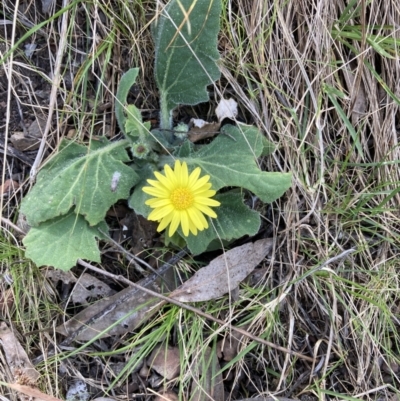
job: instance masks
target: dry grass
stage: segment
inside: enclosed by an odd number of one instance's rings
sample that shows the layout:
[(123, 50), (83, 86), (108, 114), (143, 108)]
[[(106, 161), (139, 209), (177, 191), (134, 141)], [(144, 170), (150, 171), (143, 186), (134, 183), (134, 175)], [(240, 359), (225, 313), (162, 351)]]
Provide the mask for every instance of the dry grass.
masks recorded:
[[(264, 162), (265, 170), (293, 171), (293, 185), (286, 195), (268, 209), (265, 215), (267, 230), (276, 239), (273, 251), (264, 265), (265, 269), (257, 284), (242, 285), (239, 300), (228, 308), (226, 299), (204, 308), (269, 341), (315, 357), (314, 365), (242, 338), (242, 354), (223, 369), (230, 374), (229, 389), (231, 395), (246, 398), (245, 387), (253, 394), (315, 399), (395, 399), (396, 388), (400, 387), (399, 226), (399, 115), (400, 93), (399, 32), (400, 8), (396, 1), (291, 0), (283, 1), (224, 0), (220, 45), (222, 78), (216, 92), (235, 97), (241, 106), (240, 118), (257, 125), (280, 148)], [(141, 66), (141, 77), (133, 100), (151, 117), (158, 107), (152, 68), (153, 59), (149, 27), (156, 6), (154, 1), (139, 2), (97, 0), (72, 5), (66, 14), (66, 43), (59, 70), (60, 81), (53, 104), (38, 97), (38, 90), (25, 83), (48, 73), (26, 58), (23, 64), (15, 53), (2, 66), (10, 77), (9, 102), (3, 106), (13, 117), (11, 99), (17, 98), (26, 118), (54, 112), (46, 144), (46, 156), (57, 149), (60, 138), (67, 135), (78, 140), (94, 135), (116, 132), (113, 104), (120, 75), (131, 66)], [(1, 273), (12, 272), (14, 297), (19, 301), (3, 316), (21, 333), (48, 328), (61, 309), (52, 292), (46, 290), (39, 271), (28, 263), (18, 252), (5, 253)], [(201, 318), (171, 310), (165, 315), (196, 328), (197, 336), (177, 335), (184, 344), (186, 362), (204, 346), (221, 338), (216, 330)], [(12, 47), (29, 20), (33, 27), (45, 19), (32, 3), (19, 1), (25, 9), (16, 14), (14, 2), (4, 1), (2, 10), (6, 19), (16, 18), (20, 29), (14, 32), (7, 26), (6, 45)], [(39, 42), (43, 59), (48, 53), (50, 65), (56, 67), (61, 21), (54, 18), (32, 32), (29, 40)], [(44, 391), (61, 396), (64, 390), (59, 383), (56, 358), (40, 365)], [(32, 357), (44, 354), (56, 337), (50, 332), (21, 339)], [(3, 216), (11, 219), (21, 197), (21, 191), (10, 198), (2, 198)], [(349, 248), (356, 250), (353, 254), (304, 277), (312, 269)], [(12, 158), (3, 158), (2, 182), (12, 173)], [(6, 231), (1, 242), (14, 249), (19, 243)], [(183, 363), (182, 380), (189, 384), (190, 364)], [(63, 362), (70, 377), (82, 374), (68, 362)], [(183, 384), (181, 398), (187, 399), (191, 385)], [(1, 130), (10, 136), (12, 126), (5, 120)], [(74, 357), (85, 364), (89, 349)], [(99, 355), (100, 366), (108, 367), (108, 357)], [(99, 389), (107, 386), (86, 377), (87, 381)], [(29, 174), (26, 168), (20, 172), (21, 182)], [(19, 81), (25, 82), (23, 91), (19, 89)], [(3, 279), (2, 290), (10, 287)]]

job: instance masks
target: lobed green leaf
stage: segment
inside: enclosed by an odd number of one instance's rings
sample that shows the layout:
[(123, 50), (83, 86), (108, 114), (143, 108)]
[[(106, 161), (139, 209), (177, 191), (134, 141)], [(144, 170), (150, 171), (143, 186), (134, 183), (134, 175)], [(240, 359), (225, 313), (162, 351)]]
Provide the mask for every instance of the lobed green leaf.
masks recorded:
[(133, 169), (123, 163), (131, 160), (123, 146), (127, 142), (121, 142), (111, 143), (104, 139), (97, 141), (92, 141), (90, 148), (64, 140), (60, 147), (60, 151), (49, 163), (44, 166), (38, 175), (36, 184), (22, 202), (20, 211), (25, 214), (28, 222), (31, 226), (35, 226), (43, 222), (65, 214), (70, 211), (71, 207), (75, 205), (75, 213), (83, 215), (91, 225), (95, 225), (104, 219), (106, 213), (110, 207), (120, 199), (125, 199), (129, 196), (130, 190), (140, 179)]
[[(256, 195), (264, 202), (270, 203), (282, 196), (287, 189), (291, 186), (291, 173), (267, 172), (261, 171), (257, 163), (257, 158), (265, 153), (266, 146), (268, 146), (260, 133), (256, 127), (244, 125), (233, 126), (227, 125), (223, 127), (222, 133), (214, 141), (198, 150), (194, 149), (189, 156), (179, 158), (193, 168), (199, 166), (202, 170), (202, 174), (209, 174), (213, 189), (218, 190), (222, 188), (231, 186), (245, 188), (249, 190)], [(185, 156), (188, 151), (185, 147)]]
[(199, 1), (187, 0), (171, 0), (161, 13), (160, 17), (153, 25), (153, 34), (155, 45), (155, 53), (156, 57), (155, 66), (156, 80), (160, 91), (161, 113), (161, 128), (171, 128), (169, 122), (170, 113), (177, 105), (182, 104), (194, 105), (208, 100), (208, 94), (205, 87), (219, 79), (220, 75), (216, 62), (220, 57), (217, 48), (217, 40), (219, 29), (219, 21), (221, 9), (221, 0), (203, 0)]
[(207, 250), (210, 244), (214, 241), (218, 242), (217, 249), (221, 248), (221, 241), (228, 241), (239, 238), (245, 235), (254, 235), (258, 232), (260, 225), (260, 217), (259, 213), (248, 208), (243, 202), (243, 197), (240, 190), (233, 190), (228, 192), (216, 195), (215, 199), (222, 203), (220, 206), (214, 209), (217, 214), (217, 219), (208, 219), (211, 226), (207, 229), (199, 232), (196, 236), (190, 235), (186, 238), (188, 247), (193, 254), (200, 254)]
[(100, 262), (100, 251), (99, 251), (96, 238), (104, 237), (100, 233), (99, 229), (104, 232), (108, 231), (107, 225), (103, 221), (95, 226), (90, 226), (82, 216), (77, 215), (73, 212), (69, 212), (68, 214), (42, 223), (39, 227), (32, 227), (24, 239), (23, 242), (26, 247), (26, 256), (32, 260), (38, 266), (45, 265), (49, 265), (66, 271), (75, 266), (78, 259), (86, 259), (95, 262)]

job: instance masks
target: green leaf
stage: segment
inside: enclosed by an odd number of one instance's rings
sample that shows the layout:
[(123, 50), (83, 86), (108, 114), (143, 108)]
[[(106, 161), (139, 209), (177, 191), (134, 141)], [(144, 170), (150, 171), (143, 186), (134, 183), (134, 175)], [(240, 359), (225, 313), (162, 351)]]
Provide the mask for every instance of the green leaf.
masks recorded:
[(149, 215), (152, 209), (149, 206), (145, 205), (145, 201), (149, 199), (149, 195), (143, 192), (142, 188), (148, 184), (146, 180), (149, 179), (155, 179), (154, 175), (154, 171), (158, 170), (155, 165), (148, 163), (139, 170), (135, 170), (140, 178), (140, 180), (137, 185), (136, 185), (132, 194), (128, 201), (129, 207), (133, 209), (135, 213), (146, 217)]
[(219, 21), (221, 9), (221, 0), (203, 0), (199, 1), (187, 0), (171, 0), (162, 12), (159, 18), (153, 25), (153, 35), (155, 43), (156, 61), (155, 65), (156, 79), (160, 92), (161, 118), (161, 128), (170, 129), (170, 113), (177, 105), (182, 104), (194, 105), (208, 100), (208, 94), (205, 87), (219, 79), (220, 75), (216, 62), (219, 58), (217, 47), (217, 38), (219, 30)]
[(217, 219), (209, 219), (210, 225), (208, 229), (200, 232), (196, 236), (190, 235), (186, 238), (188, 247), (193, 254), (200, 254), (205, 251), (212, 242), (220, 239), (228, 241), (239, 238), (245, 235), (254, 235), (258, 232), (260, 225), (260, 217), (259, 213), (248, 208), (243, 202), (243, 197), (239, 190), (234, 190), (228, 192), (216, 195), (215, 199), (222, 203), (220, 206), (214, 209), (217, 214)]
[(127, 115), (125, 126), (125, 134), (127, 138), (133, 142), (140, 138), (144, 139), (151, 134), (149, 130), (151, 126), (150, 122), (143, 123), (141, 114), (140, 110), (133, 105), (128, 105), (126, 109)]
[(75, 213), (84, 215), (90, 225), (95, 225), (104, 219), (107, 211), (117, 200), (127, 198), (133, 185), (140, 180), (132, 168), (123, 163), (131, 160), (122, 145), (127, 145), (127, 141), (123, 141), (111, 143), (105, 139), (100, 141), (91, 141), (91, 149), (66, 140), (62, 142), (59, 153), (48, 163), (44, 166), (38, 175), (36, 184), (31, 191), (22, 201), (21, 212), (26, 215), (28, 223), (32, 226), (61, 215), (66, 214), (75, 204)]
[(43, 223), (38, 228), (32, 227), (23, 241), (26, 248), (26, 256), (39, 266), (45, 265), (49, 265), (66, 271), (75, 266), (78, 259), (84, 259), (96, 262), (100, 262), (100, 253), (96, 239), (103, 237), (98, 229), (106, 233), (108, 229), (104, 221), (93, 227), (89, 226), (83, 217), (71, 212), (65, 215)]
[(209, 174), (213, 189), (216, 190), (229, 186), (245, 188), (249, 190), (256, 195), (264, 202), (270, 203), (280, 197), (291, 185), (291, 173), (267, 172), (261, 171), (256, 162), (256, 158), (262, 155), (265, 150), (265, 143), (260, 132), (254, 126), (238, 125), (239, 126), (225, 125), (220, 135), (212, 142), (187, 156), (187, 149), (185, 149), (185, 157), (181, 157), (180, 152), (178, 155), (182, 160), (187, 162), (188, 166), (195, 167), (199, 166), (202, 170), (202, 175)]
[(139, 137), (144, 138), (148, 135), (151, 124), (149, 122), (143, 123), (140, 110), (135, 105), (130, 105), (126, 106), (128, 93), (135, 82), (138, 74), (139, 68), (134, 68), (127, 71), (121, 78), (116, 96), (115, 112), (119, 127), (128, 139), (132, 142), (136, 141)]
[(126, 121), (127, 119), (124, 113), (126, 102), (127, 104), (127, 97), (129, 92), (131, 88), (135, 82), (140, 68), (134, 68), (127, 71), (121, 78), (116, 95), (115, 112), (118, 124), (121, 130), (124, 134), (126, 133), (125, 128)]

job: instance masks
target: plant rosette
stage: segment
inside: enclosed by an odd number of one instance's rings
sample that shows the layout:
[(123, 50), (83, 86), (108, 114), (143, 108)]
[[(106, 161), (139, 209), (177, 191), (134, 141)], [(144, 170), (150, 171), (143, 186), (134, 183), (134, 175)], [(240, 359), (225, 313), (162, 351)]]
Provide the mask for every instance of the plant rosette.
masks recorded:
[[(265, 203), (274, 202), (291, 186), (291, 174), (261, 171), (257, 160), (274, 152), (274, 147), (256, 127), (241, 124), (224, 126), (204, 144), (191, 143), (189, 126), (180, 124), (174, 129), (171, 116), (174, 109), (180, 104), (193, 105), (208, 101), (207, 86), (219, 79), (217, 40), (222, 0), (203, 0), (195, 3), (191, 0), (171, 0), (161, 13), (152, 30), (155, 46), (155, 77), (160, 93), (160, 128), (151, 130), (150, 122), (143, 122), (140, 110), (127, 102), (128, 93), (136, 81), (140, 69), (130, 69), (121, 78), (116, 95), (115, 114), (120, 129), (126, 139), (112, 142), (105, 138), (91, 138), (88, 145), (62, 140), (56, 155), (39, 172), (34, 187), (22, 201), (20, 211), (32, 228), (24, 239), (27, 255), (38, 265), (50, 265), (68, 271), (80, 258), (100, 262), (100, 253), (97, 241), (104, 238), (108, 229), (105, 218), (108, 211), (118, 200), (127, 199), (129, 205), (138, 214), (159, 222), (158, 231), (165, 231), (165, 243), (186, 244), (193, 254), (199, 254), (209, 249), (221, 246), (245, 235), (256, 235), (260, 226), (260, 214), (244, 205), (244, 192), (249, 191)], [(234, 101), (222, 99), (234, 118)]]

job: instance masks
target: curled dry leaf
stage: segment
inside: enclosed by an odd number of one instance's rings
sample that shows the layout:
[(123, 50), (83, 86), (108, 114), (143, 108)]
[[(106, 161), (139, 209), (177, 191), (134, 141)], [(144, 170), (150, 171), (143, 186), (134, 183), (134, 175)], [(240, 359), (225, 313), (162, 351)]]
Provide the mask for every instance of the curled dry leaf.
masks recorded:
[(243, 281), (263, 259), (273, 246), (273, 239), (262, 239), (254, 243), (250, 243), (231, 249), (213, 260), (210, 264), (197, 271), (195, 275), (169, 295), (170, 297), (181, 302), (191, 302), (206, 301), (217, 298), (227, 293), (237, 287), (241, 281)]
[(179, 348), (175, 347), (167, 346), (165, 344), (161, 344), (154, 349), (148, 360), (148, 366), (153, 369), (167, 380), (171, 380), (178, 377), (180, 372), (180, 355)]
[(201, 119), (196, 119), (192, 118), (190, 121), (191, 128), (188, 133), (188, 138), (191, 142), (195, 143), (201, 140), (213, 137), (219, 132), (220, 124), (219, 122), (208, 122)]
[(220, 123), (223, 119), (228, 118), (234, 120), (237, 115), (238, 112), (237, 107), (237, 103), (234, 99), (230, 98), (232, 99), (221, 99), (221, 100), (218, 105), (215, 112)]

